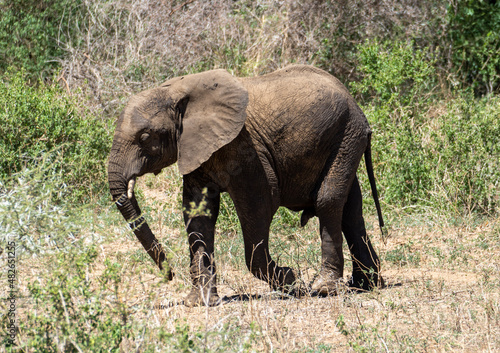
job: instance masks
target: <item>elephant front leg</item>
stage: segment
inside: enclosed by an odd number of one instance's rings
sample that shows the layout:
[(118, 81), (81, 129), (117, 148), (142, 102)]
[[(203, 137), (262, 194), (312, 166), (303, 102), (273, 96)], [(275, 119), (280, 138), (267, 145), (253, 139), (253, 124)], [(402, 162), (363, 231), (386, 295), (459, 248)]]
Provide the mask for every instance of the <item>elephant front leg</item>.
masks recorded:
[[(190, 272), (192, 283), (192, 288), (184, 302), (186, 306), (196, 306), (200, 305), (213, 306), (220, 303), (220, 299), (217, 293), (216, 282), (216, 268), (214, 260), (214, 241), (215, 225), (219, 210), (220, 195), (208, 192), (205, 196), (199, 188), (193, 188), (185, 183), (183, 195), (184, 213), (184, 217), (187, 228), (189, 246), (190, 250)], [(196, 212), (192, 212), (193, 201), (197, 208)]]
[(192, 288), (185, 300), (185, 306), (196, 306), (201, 305), (212, 306), (217, 305), (220, 301), (217, 291), (216, 284), (216, 269), (213, 257), (213, 237), (209, 237), (197, 232), (189, 232), (189, 242), (191, 257), (190, 273), (192, 281)]
[[(296, 277), (292, 269), (288, 267), (279, 267), (270, 255), (268, 242), (270, 225), (273, 213), (262, 208), (258, 209), (251, 215), (239, 213), (244, 239), (246, 265), (249, 270), (255, 277), (268, 283), (273, 290), (280, 290), (287, 293), (291, 293), (295, 288)], [(240, 205), (236, 205), (237, 210)]]

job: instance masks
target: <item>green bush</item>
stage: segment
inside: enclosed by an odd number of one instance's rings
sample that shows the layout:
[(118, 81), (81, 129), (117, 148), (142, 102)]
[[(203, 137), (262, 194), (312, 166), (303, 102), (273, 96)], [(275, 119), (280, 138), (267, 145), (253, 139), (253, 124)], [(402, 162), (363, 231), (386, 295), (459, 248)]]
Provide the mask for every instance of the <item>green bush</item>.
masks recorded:
[(428, 158), (431, 165), (434, 184), (433, 194), (441, 195), (443, 205), (449, 204), (453, 205), (459, 210), (473, 211), (485, 214), (494, 214), (500, 212), (500, 110), (500, 100), (498, 96), (491, 99), (474, 99), (473, 94), (463, 94), (447, 103), (446, 112), (436, 118), (433, 125), (431, 121), (427, 128), (430, 146), (429, 146)]
[(452, 49), (452, 59), (454, 70), (458, 75), (464, 87), (472, 87), (479, 94), (490, 94), (498, 90), (500, 86), (500, 2), (496, 1), (458, 0), (448, 6), (448, 13), (449, 39)]
[(0, 72), (5, 71), (9, 66), (13, 66), (17, 69), (25, 69), (30, 78), (44, 78), (49, 77), (53, 74), (53, 70), (59, 66), (58, 59), (65, 54), (63, 47), (76, 37), (77, 26), (72, 26), (69, 20), (80, 15), (81, 0), (53, 0), (49, 1), (37, 0), (5, 0), (0, 2), (0, 10), (2, 14), (0, 18)]
[(352, 82), (350, 86), (353, 94), (358, 94), (366, 100), (385, 104), (408, 105), (413, 104), (434, 87), (434, 77), (435, 73), (434, 62), (430, 55), (429, 50), (416, 48), (414, 42), (386, 41), (372, 40), (357, 47), (357, 54), (359, 65), (358, 69), (362, 75), (361, 82)]
[(433, 61), (429, 58), (426, 50), (416, 49), (413, 43), (381, 41), (376, 40), (359, 46), (358, 51), (359, 70), (362, 76), (361, 81), (351, 83), (352, 92), (361, 97), (366, 104), (363, 108), (374, 130), (373, 146), (374, 160), (377, 165), (377, 175), (383, 190), (382, 194), (388, 203), (406, 205), (425, 200), (426, 196), (425, 190), (432, 186), (433, 181), (429, 179), (429, 165), (426, 160), (425, 150), (422, 145), (418, 130), (425, 120), (421, 110), (431, 102), (426, 94), (433, 86), (432, 78), (434, 73)]
[(412, 43), (375, 42), (359, 46), (358, 57), (363, 80), (352, 84), (353, 91), (364, 98), (362, 107), (370, 122), (375, 134), (372, 143), (376, 171), (382, 195), (386, 203), (398, 207), (430, 207), (457, 214), (476, 212), (483, 214), (497, 214), (500, 206), (499, 184), (500, 180), (500, 142), (498, 138), (500, 134), (500, 106), (498, 98), (478, 99), (465, 91), (456, 91), (452, 97), (437, 96), (436, 92), (434, 61), (425, 49), (416, 49)]
[(5, 178), (26, 168), (34, 168), (41, 160), (41, 156), (49, 152), (57, 150), (50, 158), (54, 158), (51, 162), (53, 171), (61, 171), (62, 182), (74, 187), (74, 197), (78, 198), (101, 189), (105, 182), (105, 163), (111, 139), (107, 124), (103, 121), (92, 116), (87, 116), (86, 110), (77, 103), (75, 99), (67, 95), (57, 85), (49, 85), (41, 83), (36, 87), (31, 86), (26, 83), (26, 76), (20, 72), (16, 74), (10, 72), (1, 80), (0, 89), (0, 177)]
[(400, 207), (430, 207), (441, 210), (446, 214), (464, 214), (477, 213), (489, 215), (497, 214), (500, 210), (500, 161), (498, 157), (500, 153), (500, 119), (500, 101), (497, 97), (490, 99), (476, 99), (472, 94), (462, 93), (440, 105), (430, 106), (418, 113), (406, 106), (400, 106), (394, 111), (392, 105), (369, 105), (363, 108), (375, 132), (372, 142), (376, 173), (381, 194), (387, 204)]
[(54, 170), (53, 161), (61, 157), (55, 152), (44, 154), (39, 165), (32, 169), (25, 169), (21, 172), (16, 174), (15, 178), (4, 181), (0, 180), (0, 248), (5, 248), (9, 241), (15, 240), (17, 253), (40, 254), (49, 254), (59, 250), (69, 250), (79, 238), (85, 237), (91, 241), (95, 241), (94, 232), (99, 227), (91, 216), (92, 209), (71, 203), (61, 204), (60, 200), (64, 199), (71, 191), (69, 186), (63, 182), (62, 170)]

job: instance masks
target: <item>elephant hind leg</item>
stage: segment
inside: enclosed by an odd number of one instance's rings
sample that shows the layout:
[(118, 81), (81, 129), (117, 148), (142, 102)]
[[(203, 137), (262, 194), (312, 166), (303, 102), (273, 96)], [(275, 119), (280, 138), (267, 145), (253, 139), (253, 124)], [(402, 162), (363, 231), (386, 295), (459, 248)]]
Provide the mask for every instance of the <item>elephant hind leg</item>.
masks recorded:
[(330, 208), (321, 208), (317, 213), (320, 225), (321, 247), (321, 267), (320, 272), (314, 281), (311, 288), (313, 292), (316, 292), (321, 295), (336, 295), (337, 289), (339, 282), (343, 277), (343, 273), (344, 261), (342, 249), (342, 236), (340, 224), (343, 210), (339, 207), (332, 207)]
[[(250, 197), (239, 199), (235, 204), (241, 224), (244, 240), (246, 265), (249, 270), (255, 277), (268, 283), (274, 289), (278, 289), (287, 292), (292, 292), (296, 277), (291, 268), (285, 267), (279, 267), (272, 258), (269, 251), (269, 234), (270, 226), (274, 212), (271, 206), (271, 202), (267, 202), (262, 195), (258, 200)], [(245, 210), (252, 210), (252, 212), (245, 212)]]
[(342, 230), (346, 239), (351, 255), (353, 263), (353, 270), (350, 285), (357, 288), (368, 290), (380, 285), (383, 279), (379, 276), (380, 268), (380, 261), (370, 241), (366, 232), (365, 225), (362, 213), (362, 196), (357, 176), (353, 182), (347, 201), (344, 206), (342, 221)]
[(235, 181), (229, 192), (234, 203), (241, 225), (244, 241), (246, 266), (255, 277), (268, 283), (274, 289), (279, 289), (288, 292), (292, 290), (296, 277), (291, 268), (278, 266), (271, 256), (269, 250), (269, 234), (271, 222), (274, 215), (278, 208), (279, 203), (268, 182), (263, 172), (263, 174), (253, 179), (242, 177)]
[(321, 261), (321, 269), (319, 275), (312, 284), (312, 290), (322, 295), (332, 294), (336, 294), (338, 285), (343, 277), (344, 260), (342, 246), (343, 241), (342, 232), (342, 223), (344, 206), (348, 198), (352, 183), (355, 178), (356, 172), (366, 144), (360, 137), (357, 143), (354, 147), (351, 141), (343, 141), (336, 152), (332, 156), (331, 162), (325, 172), (325, 176), (319, 186), (315, 202), (315, 211), (320, 223), (321, 249), (322, 254)]

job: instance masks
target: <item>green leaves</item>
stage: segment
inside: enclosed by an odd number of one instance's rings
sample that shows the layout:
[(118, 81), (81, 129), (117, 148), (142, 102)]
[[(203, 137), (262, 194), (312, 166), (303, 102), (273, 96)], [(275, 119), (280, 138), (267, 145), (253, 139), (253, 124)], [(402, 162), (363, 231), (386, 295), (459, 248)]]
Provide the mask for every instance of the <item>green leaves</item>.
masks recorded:
[(25, 74), (21, 71), (15, 74), (9, 72), (1, 79), (0, 90), (0, 177), (5, 178), (26, 168), (32, 169), (40, 163), (43, 155), (56, 149), (58, 157), (53, 160), (51, 169), (61, 173), (62, 181), (70, 185), (78, 185), (75, 196), (80, 197), (88, 193), (89, 188), (101, 188), (104, 183), (105, 162), (111, 139), (107, 124), (103, 121), (92, 116), (87, 116), (88, 112), (72, 98), (63, 92), (58, 86), (41, 83), (36, 87), (29, 85)]
[[(375, 133), (372, 141), (376, 173), (379, 187), (385, 203), (400, 207), (415, 207), (416, 210), (429, 207), (439, 210), (446, 214), (465, 214), (476, 213), (490, 215), (498, 213), (500, 209), (500, 194), (499, 190), (500, 170), (500, 143), (498, 139), (500, 135), (500, 102), (498, 98), (484, 99), (475, 99), (472, 93), (462, 93), (440, 104), (431, 104), (416, 100), (413, 105), (404, 105), (398, 100), (376, 104), (372, 103), (363, 108)], [(414, 109), (414, 105), (420, 105), (418, 110)]]
[(354, 94), (360, 93), (368, 98), (386, 102), (396, 100), (406, 104), (411, 103), (414, 96), (421, 94), (432, 85), (435, 73), (434, 62), (428, 50), (424, 49), (418, 49), (413, 42), (387, 41), (381, 42), (377, 40), (366, 42), (358, 47), (358, 59), (360, 64), (358, 70), (362, 72), (363, 76), (362, 80), (351, 84)]
[(500, 160), (496, 156), (500, 155), (499, 128), (500, 104), (497, 98), (485, 99), (475, 98), (471, 92), (456, 90), (453, 96), (447, 98), (436, 92), (436, 62), (427, 48), (420, 49), (412, 42), (375, 41), (366, 43), (358, 47), (359, 70), (362, 75), (361, 81), (351, 83), (352, 91), (363, 98), (365, 103), (363, 109), (369, 120), (374, 131), (373, 150), (382, 198), (389, 204), (400, 207), (435, 208), (449, 214), (459, 214), (476, 212), (482, 214), (496, 214), (500, 207), (498, 185), (500, 178)]
[(22, 69), (26, 70), (28, 78), (35, 79), (50, 77), (58, 66), (58, 59), (65, 54), (64, 46), (76, 36), (76, 27), (70, 25), (70, 20), (81, 15), (81, 0), (57, 0), (53, 1), (29, 0), (5, 0), (0, 3), (0, 10), (2, 14), (0, 18), (0, 72), (12, 66), (18, 70)]
[(464, 86), (471, 86), (479, 94), (490, 94), (498, 90), (500, 86), (500, 3), (496, 1), (458, 0), (453, 5), (449, 5), (448, 12), (449, 39), (452, 48), (451, 53), (454, 70)]
[(47, 277), (45, 281), (35, 280), (28, 285), (29, 293), (33, 300), (34, 310), (27, 312), (26, 319), (19, 323), (26, 339), (23, 343), (24, 348), (48, 352), (55, 351), (62, 345), (65, 351), (119, 351), (119, 346), (123, 339), (131, 334), (130, 310), (121, 303), (117, 294), (121, 281), (119, 273), (120, 264), (105, 260), (103, 274), (94, 281), (89, 278), (89, 273), (95, 264), (98, 253), (93, 246), (83, 251), (74, 250), (59, 253), (51, 268), (52, 276)]

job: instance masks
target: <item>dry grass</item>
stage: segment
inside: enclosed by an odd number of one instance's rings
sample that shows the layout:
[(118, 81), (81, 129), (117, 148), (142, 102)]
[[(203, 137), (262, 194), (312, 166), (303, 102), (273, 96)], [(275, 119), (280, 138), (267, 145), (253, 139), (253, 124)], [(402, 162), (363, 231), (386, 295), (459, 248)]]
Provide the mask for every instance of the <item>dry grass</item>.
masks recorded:
[[(383, 263), (383, 275), (388, 287), (367, 293), (353, 293), (343, 290), (338, 296), (323, 298), (306, 296), (301, 298), (288, 297), (269, 290), (269, 286), (251, 276), (244, 266), (241, 236), (236, 224), (223, 219), (216, 239), (219, 293), (224, 299), (224, 304), (213, 308), (187, 308), (180, 303), (189, 290), (187, 241), (179, 221), (174, 225), (174, 219), (180, 220), (179, 192), (181, 180), (173, 169), (156, 178), (144, 176), (138, 186), (139, 193), (146, 196), (144, 204), (155, 233), (173, 254), (172, 262), (176, 275), (173, 281), (166, 283), (131, 234), (114, 219), (106, 221), (111, 234), (99, 245), (97, 259), (87, 270), (94, 289), (106, 270), (105, 261), (118, 264), (120, 281), (100, 298), (108, 308), (123, 307), (129, 314), (129, 321), (140, 323), (141, 331), (123, 338), (120, 344), (120, 351), (240, 351), (361, 352), (480, 351), (491, 352), (500, 350), (500, 246), (499, 239), (500, 223), (491, 220), (474, 224), (465, 222), (460, 226), (432, 222), (432, 217), (412, 218), (408, 225), (405, 218), (391, 221), (390, 234), (385, 243), (381, 241), (378, 231), (369, 231)], [(311, 222), (304, 230), (292, 226), (291, 230), (279, 223), (274, 226), (271, 241), (275, 256), (280, 258), (279, 262), (299, 269), (304, 280), (309, 283), (318, 267), (319, 247), (316, 222)], [(47, 282), (52, 276), (51, 268), (71, 264), (54, 264), (53, 257), (23, 259), (19, 281), (22, 297), (18, 304), (20, 320), (36, 307), (27, 290), (27, 284), (34, 281)], [(368, 216), (368, 228), (375, 228), (376, 218)], [(21, 330), (19, 340), (26, 339)], [(108, 212), (116, 213), (112, 207)]]
[[(422, 4), (413, 0), (353, 1), (320, 2), (311, 0), (288, 1), (233, 1), (119, 0), (104, 2), (87, 1), (83, 5), (86, 13), (84, 21), (68, 25), (78, 28), (84, 43), (62, 43), (67, 54), (62, 61), (61, 81), (69, 91), (77, 94), (79, 88), (93, 107), (114, 117), (123, 103), (123, 97), (153, 86), (173, 76), (216, 68), (224, 68), (237, 75), (257, 75), (273, 71), (290, 63), (306, 63), (315, 65), (329, 71), (347, 83), (358, 76), (355, 47), (366, 40), (402, 32), (404, 37), (432, 38), (432, 43), (438, 43), (446, 33), (444, 26), (446, 7), (443, 1)], [(434, 13), (443, 13), (436, 21)]]

